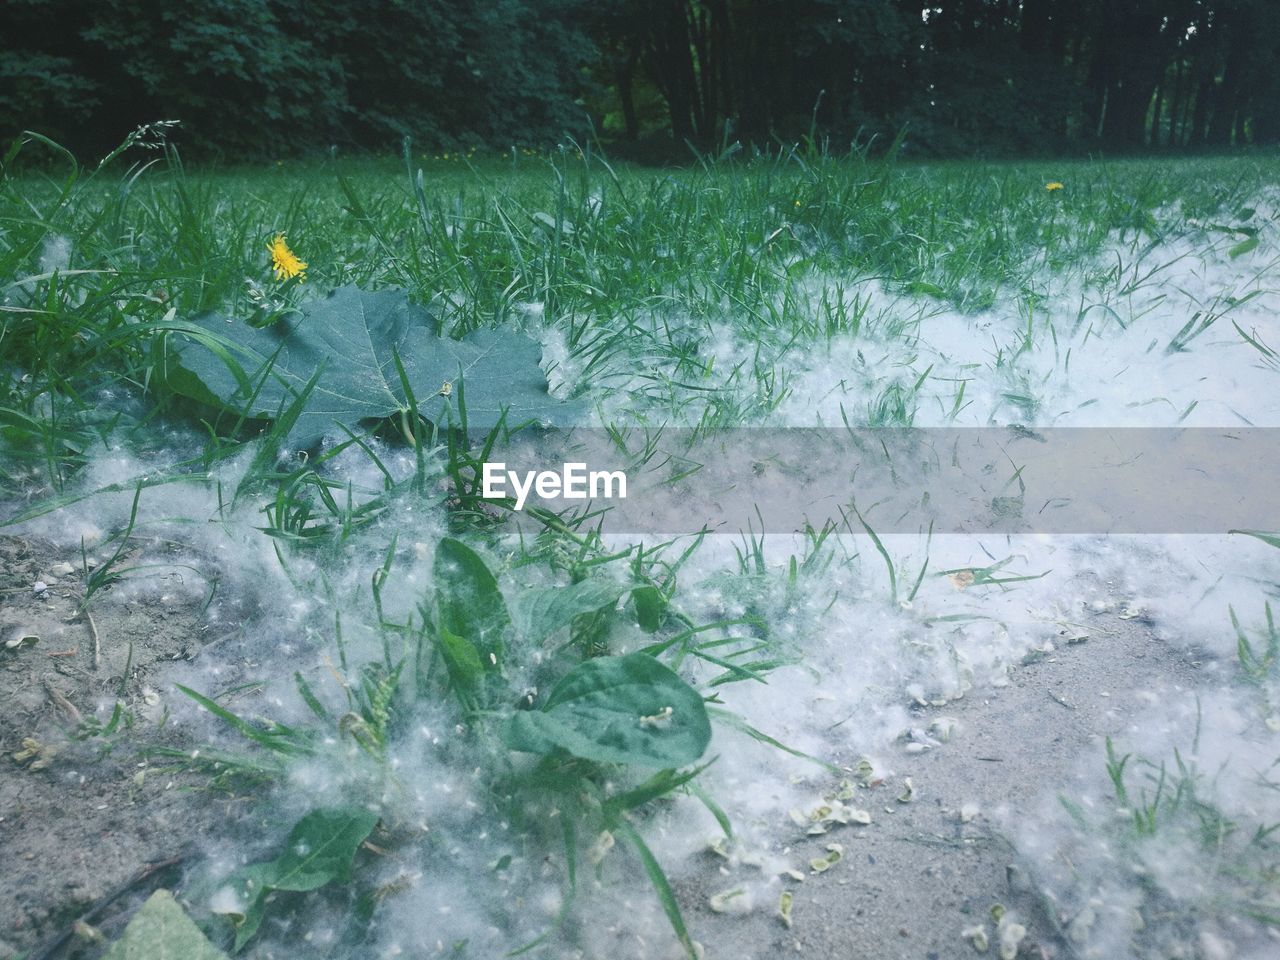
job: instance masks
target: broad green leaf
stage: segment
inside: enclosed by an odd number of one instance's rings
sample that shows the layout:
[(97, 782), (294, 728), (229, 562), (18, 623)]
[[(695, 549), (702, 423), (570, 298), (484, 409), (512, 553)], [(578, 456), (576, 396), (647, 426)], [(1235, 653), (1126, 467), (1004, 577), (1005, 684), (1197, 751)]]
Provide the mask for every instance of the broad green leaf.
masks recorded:
[[(171, 390), (202, 403), (263, 419), (275, 418), (319, 371), (317, 382), (289, 434), (292, 443), (306, 446), (337, 430), (335, 423), (353, 427), (361, 420), (386, 418), (410, 407), (394, 360), (398, 355), (421, 414), (437, 425), (450, 421), (456, 382), (465, 377), (467, 426), (487, 430), (499, 422), (504, 408), (510, 408), (509, 422), (535, 421), (556, 426), (574, 423), (581, 417), (581, 404), (552, 399), (540, 364), (541, 348), (532, 338), (508, 329), (475, 331), (460, 341), (444, 336), (434, 315), (409, 302), (403, 291), (372, 292), (348, 285), (262, 330), (212, 314), (193, 318), (189, 324), (203, 333), (176, 336), (163, 373)], [(234, 348), (228, 351), (219, 346), (229, 340)]]
[(702, 697), (670, 669), (647, 654), (637, 653), (619, 657), (602, 657), (586, 661), (573, 669), (558, 683), (540, 710), (515, 712), (504, 733), (508, 747), (522, 752), (549, 753), (559, 748), (586, 760), (660, 767), (677, 767), (693, 763), (704, 753), (712, 734)]
[(352, 861), (357, 850), (373, 829), (378, 819), (377, 814), (363, 809), (315, 810), (301, 819), (290, 833), (284, 853), (272, 863), (274, 869), (267, 874), (266, 883), (274, 889), (290, 891), (311, 891), (333, 881), (345, 882), (350, 879)]
[(441, 629), (469, 642), (478, 654), (483, 666), (487, 669), (500, 663), (504, 649), (504, 635), (510, 624), (510, 617), (496, 580), (481, 557), (469, 547), (454, 538), (444, 538), (439, 542), (435, 555), (433, 573), (437, 586), (437, 604)]
[(441, 628), (438, 645), (448, 673), (455, 690), (464, 697), (474, 694), (483, 675), (484, 669), (479, 653), (471, 642), (450, 632), (447, 628)]
[(635, 609), (637, 622), (641, 629), (647, 633), (653, 633), (660, 629), (667, 605), (666, 599), (656, 587), (649, 585), (645, 585), (632, 590), (632, 599)]
[(159, 889), (154, 892), (132, 918), (121, 936), (108, 950), (102, 960), (227, 960), (226, 955), (211, 944), (167, 890)]
[(230, 882), (244, 906), (242, 914), (231, 915), (236, 927), (235, 950), (239, 951), (256, 933), (265, 915), (267, 895), (275, 890), (304, 892), (317, 889), (331, 882), (346, 882), (350, 880), (352, 863), (360, 844), (368, 837), (378, 820), (377, 814), (362, 809), (344, 808), (312, 811), (297, 822), (291, 831), (282, 854), (275, 860), (251, 865), (236, 872)]
[(515, 618), (520, 633), (529, 642), (538, 643), (559, 629), (570, 626), (575, 618), (613, 604), (629, 589), (624, 585), (595, 580), (588, 580), (562, 587), (535, 588), (524, 591), (517, 596), (513, 605)]

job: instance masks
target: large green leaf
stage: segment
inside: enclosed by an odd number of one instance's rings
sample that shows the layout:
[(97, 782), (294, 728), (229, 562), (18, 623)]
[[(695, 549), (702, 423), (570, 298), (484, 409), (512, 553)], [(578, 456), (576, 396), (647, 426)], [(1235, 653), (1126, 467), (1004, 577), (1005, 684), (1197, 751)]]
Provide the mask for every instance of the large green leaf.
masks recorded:
[(450, 632), (446, 627), (439, 630), (438, 647), (443, 659), (454, 690), (469, 710), (479, 705), (476, 697), (480, 690), (485, 671), (478, 651), (471, 642)]
[(273, 891), (312, 891), (332, 882), (349, 882), (355, 853), (377, 823), (377, 814), (358, 808), (316, 809), (297, 822), (291, 831), (282, 854), (274, 860), (251, 865), (236, 872), (230, 882), (243, 906), (243, 913), (233, 917), (236, 923), (235, 950), (240, 950), (255, 934), (265, 914), (267, 895)]
[(546, 754), (561, 749), (586, 760), (661, 767), (678, 767), (695, 762), (703, 755), (712, 733), (702, 697), (670, 669), (647, 654), (637, 653), (619, 657), (601, 657), (579, 664), (558, 683), (540, 710), (515, 712), (504, 731), (507, 744), (514, 750)]
[(622, 594), (632, 589), (625, 585), (597, 580), (587, 580), (563, 587), (533, 588), (521, 592), (515, 599), (513, 607), (519, 631), (528, 642), (538, 643), (557, 630), (571, 625), (575, 618), (614, 604)]
[(311, 891), (333, 881), (345, 882), (350, 879), (352, 861), (357, 850), (378, 822), (377, 814), (363, 809), (345, 808), (334, 810), (318, 809), (303, 817), (293, 828), (286, 843), (286, 848), (279, 858), (270, 862), (270, 876), (267, 882), (273, 889), (291, 891)]
[[(349, 285), (262, 330), (212, 313), (192, 319), (189, 333), (173, 335), (176, 346), (165, 366), (165, 380), (173, 390), (200, 402), (258, 418), (274, 418), (319, 370), (319, 378), (289, 436), (293, 442), (306, 446), (317, 441), (339, 423), (354, 427), (359, 420), (385, 418), (410, 407), (395, 361), (398, 355), (420, 413), (437, 425), (456, 420), (457, 384), (463, 379), (468, 426), (485, 430), (497, 424), (505, 408), (511, 423), (531, 421), (562, 427), (581, 420), (581, 404), (551, 398), (540, 363), (542, 349), (533, 339), (509, 329), (475, 331), (459, 341), (442, 335), (438, 321), (428, 310), (410, 303), (403, 291), (369, 292)], [(221, 346), (224, 339), (232, 341), (231, 350)]]
[(468, 642), (479, 656), (482, 665), (487, 669), (499, 665), (504, 652), (506, 631), (510, 623), (509, 614), (496, 580), (481, 557), (469, 547), (454, 538), (444, 538), (438, 544), (434, 559), (433, 574), (437, 587), (437, 602), (440, 629)]
[(135, 914), (120, 937), (105, 954), (102, 960), (227, 960), (226, 955), (211, 944), (168, 891), (161, 889), (155, 891)]

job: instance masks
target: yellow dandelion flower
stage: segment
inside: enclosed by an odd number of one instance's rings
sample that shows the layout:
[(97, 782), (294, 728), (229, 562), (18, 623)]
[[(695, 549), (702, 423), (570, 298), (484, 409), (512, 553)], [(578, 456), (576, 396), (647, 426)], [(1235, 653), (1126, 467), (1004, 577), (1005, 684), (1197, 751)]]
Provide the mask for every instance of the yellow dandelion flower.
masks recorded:
[(277, 280), (285, 280), (297, 277), (301, 280), (305, 280), (305, 272), (307, 268), (307, 263), (298, 258), (286, 243), (285, 234), (277, 233), (268, 245), (272, 260), (272, 266)]
[(1062, 190), (1064, 186), (1061, 182), (1053, 181), (1045, 184), (1045, 189), (1050, 192)]

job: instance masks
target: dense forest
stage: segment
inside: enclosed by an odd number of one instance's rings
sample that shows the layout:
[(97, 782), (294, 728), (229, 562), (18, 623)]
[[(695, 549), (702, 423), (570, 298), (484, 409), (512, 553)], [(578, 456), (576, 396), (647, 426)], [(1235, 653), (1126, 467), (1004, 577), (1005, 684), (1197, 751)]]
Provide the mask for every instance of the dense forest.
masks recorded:
[(394, 147), (406, 135), (426, 149), (547, 144), (565, 136), (596, 137), (620, 150), (688, 155), (685, 141), (701, 148), (740, 142), (759, 145), (815, 134), (841, 146), (906, 129), (913, 152), (937, 155), (1219, 147), (1280, 142), (1280, 3), (1275, 0), (510, 0), (225, 0), (179, 5), (162, 0), (6, 0), (0, 13), (0, 137), (36, 129), (84, 154), (107, 149), (132, 127), (161, 118), (182, 121), (178, 140), (189, 154), (226, 158), (277, 157), (323, 150)]

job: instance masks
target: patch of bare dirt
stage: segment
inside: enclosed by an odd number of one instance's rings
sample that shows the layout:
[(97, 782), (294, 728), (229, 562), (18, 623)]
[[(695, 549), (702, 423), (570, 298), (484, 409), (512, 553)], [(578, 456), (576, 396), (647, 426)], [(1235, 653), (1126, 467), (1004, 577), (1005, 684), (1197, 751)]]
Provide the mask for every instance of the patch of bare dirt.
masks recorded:
[(178, 773), (168, 761), (147, 754), (157, 746), (184, 747), (165, 721), (164, 708), (155, 690), (165, 665), (194, 656), (211, 638), (197, 602), (160, 595), (128, 601), (110, 597), (110, 587), (92, 597), (86, 613), (83, 558), (37, 540), (0, 536), (0, 877), (0, 960), (26, 953), (31, 959), (75, 956), (92, 947), (91, 940), (67, 936), (74, 921), (84, 917), (113, 937), (110, 907), (160, 865), (181, 861), (186, 843), (224, 818), (224, 810), (199, 777)]
[[(831, 870), (788, 885), (793, 894), (793, 925), (782, 923), (772, 903), (744, 917), (717, 913), (708, 906), (707, 892), (730, 888), (734, 881), (707, 856), (703, 868), (680, 887), (687, 920), (708, 945), (708, 954), (754, 960), (787, 956), (932, 960), (998, 955), (991, 909), (997, 905), (1015, 912), (1028, 929), (1016, 956), (1036, 960), (1076, 955), (1061, 933), (1062, 922), (1034, 890), (1003, 825), (1037, 815), (1044, 792), (1069, 782), (1083, 757), (1102, 766), (1104, 738), (1122, 733), (1150, 704), (1134, 691), (1196, 686), (1214, 674), (1214, 664), (1189, 651), (1159, 640), (1146, 622), (1096, 612), (1087, 615), (1092, 640), (1066, 645), (1048, 656), (1028, 657), (1006, 688), (979, 690), (942, 708), (918, 707), (912, 710), (920, 729), (944, 714), (956, 725), (953, 739), (925, 751), (896, 758), (897, 774), (913, 778), (909, 802), (900, 802), (901, 779), (858, 793), (874, 821), (864, 829), (840, 831), (833, 837), (845, 845), (841, 862)], [(832, 835), (814, 838), (797, 836), (787, 851), (799, 865), (824, 855)], [(1103, 601), (1103, 609), (1117, 611), (1124, 601), (1106, 585), (1085, 576), (1080, 582), (1081, 595)], [(993, 942), (981, 952), (963, 933), (983, 924)]]

